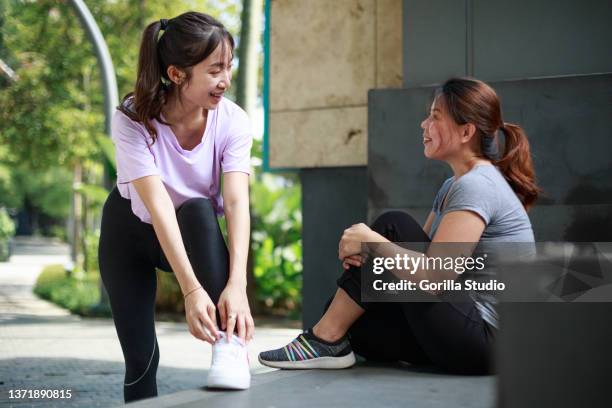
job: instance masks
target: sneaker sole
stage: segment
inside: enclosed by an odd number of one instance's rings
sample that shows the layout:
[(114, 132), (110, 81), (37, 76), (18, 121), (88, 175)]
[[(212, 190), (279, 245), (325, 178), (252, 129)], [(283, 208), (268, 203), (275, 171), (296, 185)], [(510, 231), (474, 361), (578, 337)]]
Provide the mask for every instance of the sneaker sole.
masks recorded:
[(354, 365), (356, 361), (354, 353), (352, 351), (348, 354), (341, 357), (321, 357), (307, 360), (295, 361), (269, 361), (263, 360), (260, 355), (258, 358), (259, 362), (264, 365), (269, 367), (283, 369), (341, 369), (348, 368)]
[(212, 388), (218, 388), (236, 390), (244, 390), (250, 388), (250, 377), (241, 377), (222, 375), (209, 375), (207, 381), (207, 387)]

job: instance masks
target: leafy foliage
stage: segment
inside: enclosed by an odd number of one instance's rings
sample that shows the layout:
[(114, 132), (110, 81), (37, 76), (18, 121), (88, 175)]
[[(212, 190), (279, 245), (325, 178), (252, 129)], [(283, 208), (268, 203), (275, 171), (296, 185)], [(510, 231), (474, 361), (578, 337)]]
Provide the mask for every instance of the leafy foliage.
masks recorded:
[(15, 227), (14, 223), (8, 214), (5, 208), (0, 207), (0, 262), (6, 261), (9, 255), (9, 239), (14, 235), (15, 231)]
[(254, 274), (258, 284), (257, 298), (264, 302), (266, 306), (284, 308), (297, 312), (301, 303), (301, 276), (302, 269), (301, 260), (302, 256), (301, 247), (301, 193), (299, 184), (292, 178), (282, 178), (268, 174), (262, 174), (257, 176), (259, 180), (251, 186), (251, 198), (253, 209), (252, 220), (252, 247), (254, 251)]
[(89, 311), (99, 300), (99, 295), (98, 285), (99, 275), (96, 273), (89, 273), (83, 276), (78, 277), (67, 274), (67, 273), (62, 265), (50, 265), (44, 269), (39, 276), (35, 285), (34, 292), (40, 297), (51, 301), (79, 315), (90, 315)]

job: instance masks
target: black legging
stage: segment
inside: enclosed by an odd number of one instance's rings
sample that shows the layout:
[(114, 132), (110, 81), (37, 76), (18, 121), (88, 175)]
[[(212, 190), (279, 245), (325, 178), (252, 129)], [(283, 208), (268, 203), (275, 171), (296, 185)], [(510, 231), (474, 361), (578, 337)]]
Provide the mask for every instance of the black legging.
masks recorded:
[[(154, 315), (157, 281), (155, 268), (172, 271), (164, 254), (151, 224), (145, 223), (133, 214), (130, 200), (122, 198), (116, 187), (108, 197), (103, 209), (99, 250), (99, 262), (101, 277), (109, 296), (115, 326), (124, 355), (126, 370), (124, 384), (124, 400), (128, 402), (157, 395), (156, 375), (159, 358), (159, 353), (154, 324)], [(189, 260), (197, 278), (216, 305), (227, 282), (229, 275), (229, 254), (212, 206), (208, 199), (193, 198), (182, 204), (176, 212), (179, 227)]]
[[(469, 374), (486, 374), (492, 372), (492, 352), (495, 330), (484, 322), (470, 297), (459, 294), (457, 301), (434, 302), (417, 303), (413, 302), (361, 302), (361, 293), (360, 268), (352, 267), (342, 274), (336, 283), (366, 311), (349, 329), (349, 339), (355, 352), (370, 360), (383, 361), (404, 361), (417, 364), (433, 365), (451, 372)], [(392, 211), (383, 214), (375, 220), (371, 228), (393, 242), (430, 242), (430, 238), (413, 218), (404, 212)]]

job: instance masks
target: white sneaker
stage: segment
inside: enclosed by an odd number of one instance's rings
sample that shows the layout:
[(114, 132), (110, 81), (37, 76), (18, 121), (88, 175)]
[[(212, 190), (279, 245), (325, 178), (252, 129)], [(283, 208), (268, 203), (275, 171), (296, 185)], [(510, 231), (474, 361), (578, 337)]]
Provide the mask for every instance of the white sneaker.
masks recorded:
[(233, 334), (229, 343), (227, 340), (225, 332), (219, 331), (221, 338), (213, 346), (212, 361), (208, 376), (207, 385), (212, 388), (239, 389), (248, 389), (250, 385), (251, 374), (250, 376), (248, 353), (246, 344), (238, 337)]

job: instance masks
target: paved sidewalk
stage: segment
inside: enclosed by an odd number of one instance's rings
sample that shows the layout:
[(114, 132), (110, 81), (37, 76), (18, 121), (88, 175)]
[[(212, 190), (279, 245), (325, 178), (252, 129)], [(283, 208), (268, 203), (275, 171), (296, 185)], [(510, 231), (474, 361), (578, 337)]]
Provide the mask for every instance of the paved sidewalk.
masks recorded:
[[(156, 326), (160, 351), (160, 364), (157, 376), (159, 397), (130, 404), (135, 407), (286, 407), (310, 407), (315, 406), (348, 407), (399, 406), (442, 408), (453, 407), (492, 407), (495, 403), (496, 378), (491, 376), (473, 377), (445, 375), (403, 365), (378, 365), (362, 363), (349, 370), (279, 371), (263, 367), (257, 362), (257, 354), (262, 350), (284, 346), (299, 330), (256, 327), (255, 338), (249, 347), (253, 376), (251, 389), (245, 391), (231, 392), (210, 391), (203, 388), (210, 359), (210, 347), (190, 335), (184, 323), (158, 322)], [(32, 295), (32, 287), (44, 264), (67, 262), (67, 247), (42, 241), (21, 240), (9, 263), (0, 263), (0, 407), (110, 407), (123, 405), (122, 388), (124, 371), (123, 358), (112, 321), (108, 319), (86, 319), (70, 315), (61, 309)], [(9, 391), (18, 389), (33, 390), (71, 390), (72, 399), (10, 399)]]
[[(49, 407), (55, 406), (94, 407), (118, 406), (122, 404), (122, 386), (124, 371), (123, 358), (112, 321), (108, 319), (86, 319), (71, 315), (62, 309), (33, 295), (32, 286), (44, 265), (68, 262), (67, 246), (42, 241), (20, 240), (9, 263), (0, 263), (0, 407), (20, 406)], [(160, 351), (160, 365), (158, 371), (158, 389), (160, 396), (182, 391), (196, 389), (204, 384), (211, 355), (211, 348), (206, 344), (193, 338), (184, 323), (158, 322), (156, 326)], [(292, 329), (257, 328), (249, 350), (254, 374), (272, 371), (257, 362), (257, 354), (262, 350), (283, 345), (299, 331)], [(64, 400), (36, 399), (10, 400), (9, 390), (34, 389), (71, 390), (73, 398)]]

